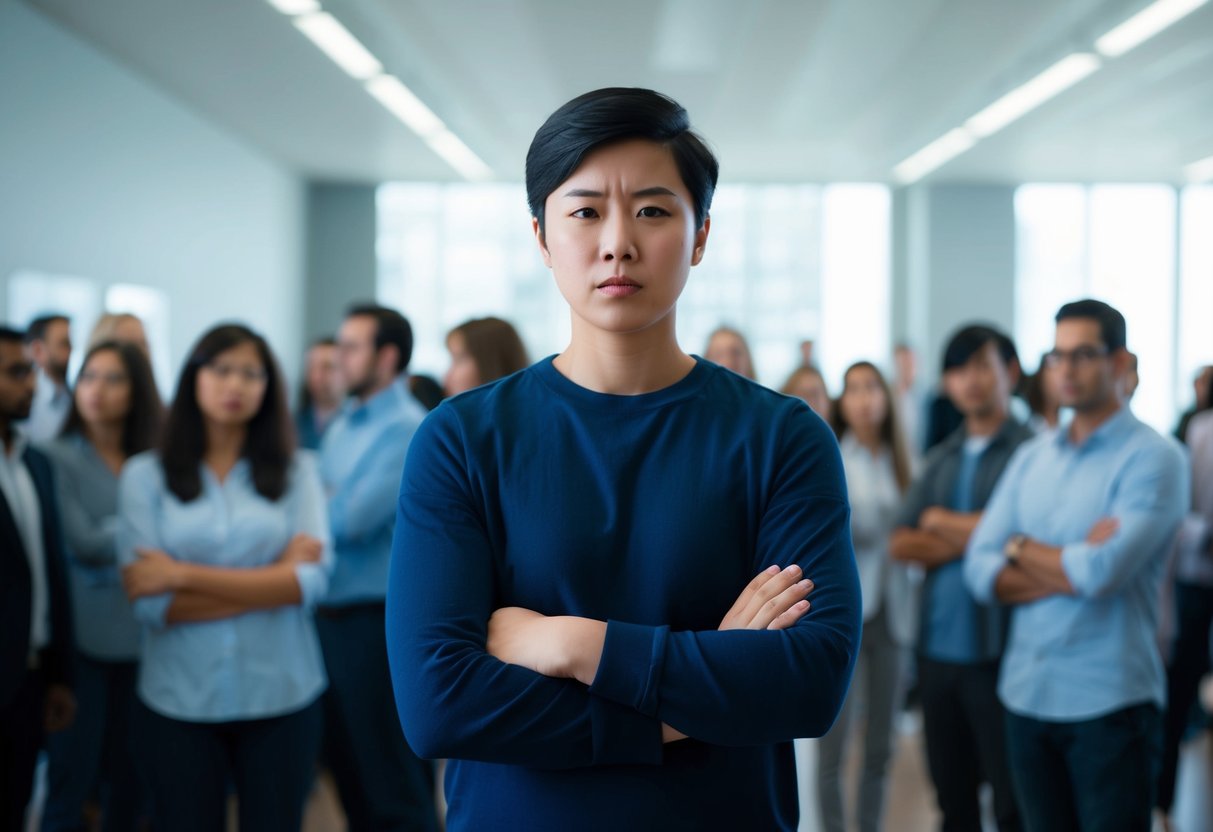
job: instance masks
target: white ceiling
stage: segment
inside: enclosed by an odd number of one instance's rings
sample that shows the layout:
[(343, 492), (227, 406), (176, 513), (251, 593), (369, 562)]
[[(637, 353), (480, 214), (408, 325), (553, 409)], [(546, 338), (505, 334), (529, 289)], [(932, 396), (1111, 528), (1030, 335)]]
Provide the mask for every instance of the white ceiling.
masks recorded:
[[(724, 181), (888, 181), (894, 165), (1073, 50), (1091, 48), (1094, 39), (1147, 4), (1145, 0), (620, 0), (608, 4), (583, 0), (321, 0), (333, 13), (432, 108), (504, 181), (520, 180), (527, 143), (548, 112), (576, 94), (608, 84), (647, 86), (669, 93), (687, 107), (697, 128), (719, 152)], [(189, 3), (158, 0), (26, 0), (218, 124), (308, 178), (357, 182), (458, 179), (454, 171), (262, 0), (207, 0)], [(934, 173), (931, 181), (1181, 181), (1184, 165), (1213, 154), (1213, 2)]]

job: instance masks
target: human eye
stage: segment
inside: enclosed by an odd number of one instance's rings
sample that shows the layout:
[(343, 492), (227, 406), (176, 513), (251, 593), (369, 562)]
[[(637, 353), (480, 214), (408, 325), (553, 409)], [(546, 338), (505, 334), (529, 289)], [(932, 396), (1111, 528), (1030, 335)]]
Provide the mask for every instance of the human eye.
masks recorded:
[(644, 218), (657, 218), (665, 216), (670, 216), (670, 212), (658, 206), (645, 206), (638, 211), (638, 216)]
[(585, 207), (576, 210), (571, 213), (571, 216), (580, 219), (590, 219), (597, 218), (598, 215), (595, 209), (589, 207)]

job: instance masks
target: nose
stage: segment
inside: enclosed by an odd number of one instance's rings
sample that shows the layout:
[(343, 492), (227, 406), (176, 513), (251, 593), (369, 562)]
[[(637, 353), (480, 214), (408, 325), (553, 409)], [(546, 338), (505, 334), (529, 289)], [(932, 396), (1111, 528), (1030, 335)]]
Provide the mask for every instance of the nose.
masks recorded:
[(605, 262), (634, 260), (637, 254), (632, 225), (630, 218), (625, 210), (612, 211), (601, 225), (602, 230), (600, 242), (601, 256)]

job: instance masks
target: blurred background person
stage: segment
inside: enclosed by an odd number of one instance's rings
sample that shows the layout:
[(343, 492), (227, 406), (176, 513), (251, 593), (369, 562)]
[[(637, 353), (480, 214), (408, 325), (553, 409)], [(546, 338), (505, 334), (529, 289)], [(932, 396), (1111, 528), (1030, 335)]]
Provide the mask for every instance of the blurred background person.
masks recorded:
[(439, 405), (445, 397), (444, 389), (441, 383), (431, 375), (409, 373), (408, 378), (409, 389), (414, 398), (424, 406), (427, 411), (431, 411)]
[(825, 421), (832, 424), (832, 403), (822, 374), (815, 366), (807, 365), (797, 368), (789, 375), (780, 392), (802, 399)]
[(102, 341), (89, 349), (76, 380), (72, 405), (61, 435), (43, 448), (54, 464), (72, 603), (76, 651), (73, 664), (77, 714), (72, 726), (48, 739), (47, 797), (42, 820), (43, 832), (87, 829), (86, 806), (98, 794), (104, 830), (134, 830), (141, 808), (131, 738), (140, 631), (122, 585), (117, 559), (118, 477), (127, 459), (153, 447), (158, 440), (163, 411), (145, 353), (133, 343)]
[(87, 344), (88, 350), (102, 342), (113, 341), (129, 343), (137, 346), (150, 361), (150, 347), (145, 328), (140, 318), (130, 313), (104, 313), (99, 317), (90, 334)]
[(25, 349), (23, 332), (0, 326), (0, 830), (20, 830), (33, 787), (36, 759), (45, 734), (61, 730), (71, 723), (75, 705), (70, 686), (71, 622), (52, 466), (49, 460), (29, 443), (15, 423), (28, 417), (35, 393), (35, 367)]
[(502, 378), (528, 366), (530, 362), (522, 340), (513, 326), (507, 321), (494, 317), (470, 320), (454, 328), (447, 336), (446, 343), (451, 359), (451, 365), (444, 378), (443, 387), (447, 396), (453, 396), (489, 382)]
[(1188, 424), (1196, 414), (1213, 408), (1213, 365), (1205, 365), (1196, 374), (1193, 379), (1193, 405), (1181, 415), (1175, 431), (1175, 436), (1182, 442), (1186, 442)]
[(28, 419), (22, 425), (23, 431), (31, 442), (48, 441), (58, 435), (66, 419), (72, 401), (67, 382), (67, 376), (72, 350), (69, 319), (64, 315), (52, 314), (33, 319), (25, 334), (25, 343), (36, 366), (36, 384), (34, 400)]
[(727, 326), (721, 326), (712, 332), (704, 349), (704, 358), (752, 380), (756, 380), (756, 374), (750, 348), (743, 334), (739, 331)]
[(319, 698), (327, 682), (310, 610), (327, 589), (331, 552), (322, 487), (311, 455), (296, 450), (285, 390), (278, 366), (263, 338), (242, 325), (220, 325), (206, 332), (193, 347), (179, 377), (176, 396), (165, 423), (160, 449), (129, 460), (120, 477), (118, 546), (125, 587), (143, 631), (136, 726), (138, 760), (153, 790), (156, 829), (208, 832), (226, 827), (228, 786), (235, 786), (240, 829), (297, 831), (314, 775), (322, 725)]
[(316, 340), (309, 349), (305, 357), (304, 379), (300, 387), (298, 408), (295, 415), (295, 423), (299, 447), (314, 450), (319, 448), (323, 434), (339, 411), (345, 396), (344, 384), (340, 371), (335, 338), (327, 337)]
[(928, 396), (919, 383), (917, 354), (908, 343), (898, 343), (894, 350), (894, 371), (893, 390), (897, 407), (898, 418), (905, 435), (912, 457), (920, 455), (924, 449), (925, 433), (924, 421), (929, 404)]
[(1054, 430), (1060, 426), (1062, 422), (1060, 382), (1057, 368), (1049, 363), (1047, 354), (1041, 357), (1037, 371), (1028, 378), (1025, 387), (1025, 395), (1030, 411), (1029, 426), (1038, 433)]
[(351, 397), (322, 440), (320, 459), (335, 556), (335, 567), (328, 596), (317, 612), (317, 624), (330, 684), (324, 699), (325, 724), (324, 757), (332, 772), (351, 831), (401, 829), (423, 832), (437, 829), (433, 767), (415, 755), (405, 739), (396, 710), (387, 658), (385, 602), (400, 483), (409, 443), (427, 413), (403, 384), (413, 352), (413, 330), (407, 319), (396, 310), (374, 304), (358, 304), (350, 308), (336, 336), (341, 374)]
[(910, 455), (899, 427), (892, 390), (878, 369), (868, 361), (854, 363), (844, 374), (844, 388), (835, 405), (834, 422), (846, 475), (853, 542), (863, 595), (863, 634), (853, 682), (839, 719), (819, 743), (818, 793), (822, 827), (826, 832), (843, 832), (847, 828), (842, 773), (851, 728), (863, 700), (866, 716), (855, 814), (860, 832), (876, 832), (881, 827), (888, 766), (891, 757), (894, 722), (902, 694), (903, 648), (912, 642), (915, 622), (913, 591), (906, 567), (890, 559), (889, 540), (902, 498), (912, 479)]

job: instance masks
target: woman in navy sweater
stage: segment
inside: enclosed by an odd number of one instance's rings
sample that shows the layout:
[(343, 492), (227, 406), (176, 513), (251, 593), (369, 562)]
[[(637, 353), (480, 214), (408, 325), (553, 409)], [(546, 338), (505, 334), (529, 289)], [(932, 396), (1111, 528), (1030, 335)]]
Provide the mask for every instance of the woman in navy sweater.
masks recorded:
[(792, 738), (824, 734), (845, 698), (860, 634), (860, 600), (839, 449), (828, 428), (808, 407), (680, 350), (675, 333), (675, 303), (706, 247), (717, 164), (674, 101), (648, 90), (606, 89), (584, 95), (559, 108), (537, 132), (527, 158), (527, 189), (539, 251), (570, 307), (573, 337), (564, 351), (514, 375), (449, 400), (429, 415), (411, 444), (402, 484), (388, 596), (388, 647), (400, 717), (409, 742), (423, 756), (452, 758), (447, 774), (448, 829), (795, 829), (798, 811)]

